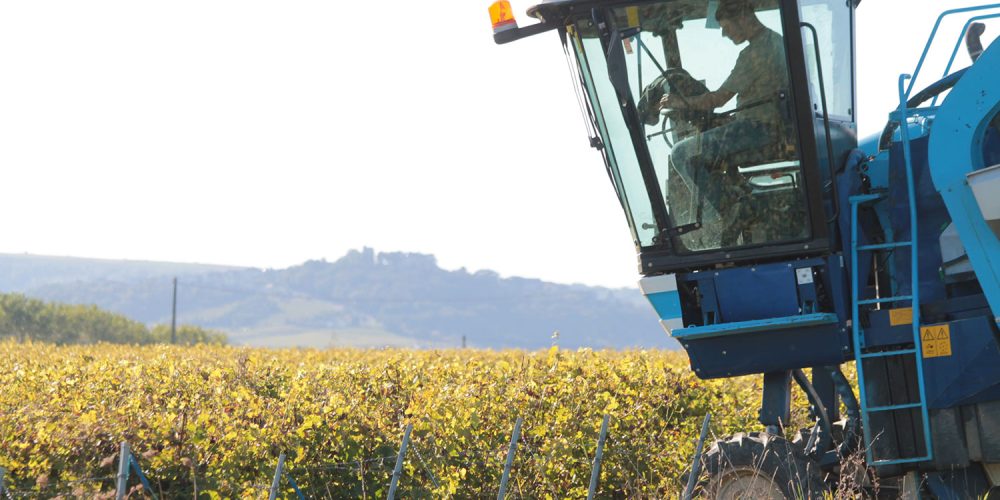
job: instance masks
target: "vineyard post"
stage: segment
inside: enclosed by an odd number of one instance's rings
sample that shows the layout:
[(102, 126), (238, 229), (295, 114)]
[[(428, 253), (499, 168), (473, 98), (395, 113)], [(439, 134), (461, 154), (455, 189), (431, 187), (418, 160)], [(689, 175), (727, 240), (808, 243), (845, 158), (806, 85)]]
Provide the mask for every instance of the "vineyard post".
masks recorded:
[(120, 444), (119, 463), (116, 490), (116, 500), (123, 500), (125, 497), (129, 473), (130, 449), (128, 443), (124, 441)]
[(6, 473), (6, 469), (1, 467), (0, 468), (0, 496), (5, 495), (6, 491), (5, 480)]
[(517, 448), (517, 443), (519, 439), (522, 423), (522, 418), (518, 417), (515, 423), (502, 476), (498, 496), (498, 500), (503, 500), (506, 493), (507, 483), (509, 478), (510, 470), (512, 467)]
[(390, 488), (388, 494), (388, 500), (394, 500), (399, 478), (401, 474), (404, 459), (413, 425), (409, 423), (405, 429), (404, 434), (391, 479)]
[(173, 291), (172, 310), (171, 333), (171, 345), (176, 344), (176, 327), (177, 293), (177, 279), (175, 276), (173, 279)]
[(711, 419), (711, 414), (707, 413), (704, 419), (699, 439), (697, 443), (691, 470), (685, 490), (682, 497), (683, 500), (690, 500), (693, 495), (695, 486), (701, 471), (701, 459), (704, 443), (706, 439)]
[(606, 439), (610, 415), (605, 414), (602, 423), (592, 468), (592, 473), (587, 500), (594, 500), (599, 483), (604, 444)]
[(278, 490), (281, 476), (283, 471), (284, 464), (286, 457), (286, 453), (280, 453), (269, 493), (269, 500), (275, 500), (277, 495)]

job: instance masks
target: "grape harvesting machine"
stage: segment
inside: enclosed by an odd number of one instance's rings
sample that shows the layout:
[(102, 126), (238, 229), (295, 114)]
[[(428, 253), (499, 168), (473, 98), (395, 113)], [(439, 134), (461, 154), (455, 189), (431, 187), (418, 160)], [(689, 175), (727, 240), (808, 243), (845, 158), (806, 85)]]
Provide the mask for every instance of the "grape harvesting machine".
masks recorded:
[[(602, 157), (637, 248), (641, 287), (668, 334), (682, 344), (698, 377), (708, 379), (760, 374), (763, 378), (759, 431), (739, 434), (709, 445), (697, 494), (712, 498), (820, 498), (839, 486), (835, 479), (852, 456), (877, 473), (884, 490), (909, 498), (974, 498), (1000, 486), (1000, 78), (1000, 42), (982, 44), (986, 21), (1000, 16), (1000, 4), (954, 9), (940, 14), (913, 74), (899, 77), (897, 101), (881, 134), (859, 139), (856, 132), (855, 52), (876, 50), (891, 59), (894, 46), (856, 47), (854, 29), (861, 0), (667, 0), (645, 1), (548, 0), (527, 10), (537, 23), (519, 28), (506, 0), (490, 6), (495, 41), (501, 44), (548, 32), (556, 33), (566, 55), (593, 146)], [(951, 42), (938, 32), (946, 20), (963, 26), (943, 75), (914, 88), (932, 46)], [(797, 386), (808, 396), (812, 429), (789, 430), (791, 391)], [(852, 385), (840, 368), (854, 361), (858, 384)], [(956, 70), (966, 56), (972, 64)]]

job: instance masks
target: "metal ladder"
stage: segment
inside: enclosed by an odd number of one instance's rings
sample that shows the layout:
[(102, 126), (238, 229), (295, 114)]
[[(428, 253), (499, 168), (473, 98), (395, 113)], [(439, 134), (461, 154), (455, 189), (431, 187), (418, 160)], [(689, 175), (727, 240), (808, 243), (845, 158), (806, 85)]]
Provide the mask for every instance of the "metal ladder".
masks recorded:
[[(910, 115), (906, 105), (906, 94), (904, 83), (911, 75), (901, 75), (899, 82), (901, 104), (899, 110), (891, 115), (899, 121), (905, 165), (910, 223), (910, 240), (858, 246), (858, 210), (860, 206), (877, 202), (884, 198), (884, 194), (857, 195), (849, 198), (851, 210), (851, 244), (852, 330), (865, 441), (864, 446), (869, 466), (880, 466), (927, 461), (933, 458), (931, 444), (930, 423), (926, 399), (922, 359), (922, 348), (920, 332), (920, 319), (917, 239), (918, 229), (914, 175), (912, 170), (910, 141), (907, 119)], [(911, 253), (911, 294), (860, 300), (858, 253), (908, 247)], [(904, 404), (870, 406), (865, 385), (863, 360), (891, 356), (912, 356), (916, 367), (918, 386), (918, 401)], [(919, 408), (923, 427), (925, 453), (921, 456), (875, 459), (873, 447), (874, 439), (869, 420), (872, 413), (912, 410)], [(909, 301), (912, 312), (913, 347), (886, 351), (866, 351), (863, 331), (860, 320), (860, 306)]]

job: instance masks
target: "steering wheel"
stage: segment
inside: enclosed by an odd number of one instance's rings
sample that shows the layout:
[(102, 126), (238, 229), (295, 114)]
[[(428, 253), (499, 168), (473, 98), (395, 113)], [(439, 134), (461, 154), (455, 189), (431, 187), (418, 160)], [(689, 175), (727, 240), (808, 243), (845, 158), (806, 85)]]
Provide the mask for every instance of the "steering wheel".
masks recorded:
[(669, 118), (669, 112), (662, 114), (660, 131), (659, 134), (670, 149), (673, 149), (673, 144), (669, 138), (669, 133), (674, 129), (668, 128)]
[[(660, 124), (660, 132), (647, 136), (651, 138), (656, 135), (662, 135), (667, 145), (672, 149), (673, 145), (669, 138), (669, 132), (668, 121), (675, 123), (685, 123), (695, 130), (701, 132), (717, 126), (718, 119), (713, 111), (691, 109), (691, 97), (699, 96), (710, 92), (706, 85), (693, 77), (684, 68), (668, 68), (650, 84), (644, 90), (638, 104), (638, 110), (646, 125), (655, 125), (658, 120)], [(666, 110), (659, 109), (659, 101), (668, 93), (681, 101), (685, 107)]]
[(670, 95), (677, 96), (684, 104), (686, 108), (672, 110), (681, 114), (678, 118), (691, 122), (697, 122), (707, 113), (704, 111), (691, 109), (691, 103), (689, 98), (703, 95), (709, 93), (709, 90), (705, 84), (691, 76), (687, 71), (682, 68), (669, 68), (664, 73)]
[(684, 68), (670, 68), (663, 72), (663, 76), (666, 81), (666, 85), (670, 95), (675, 96), (684, 104), (684, 108), (671, 109), (662, 114), (661, 133), (668, 146), (673, 147), (668, 137), (668, 121), (687, 123), (700, 132), (707, 130), (715, 126), (715, 113), (711, 111), (691, 109), (691, 103), (689, 98), (705, 94), (710, 91), (705, 84), (691, 76)]

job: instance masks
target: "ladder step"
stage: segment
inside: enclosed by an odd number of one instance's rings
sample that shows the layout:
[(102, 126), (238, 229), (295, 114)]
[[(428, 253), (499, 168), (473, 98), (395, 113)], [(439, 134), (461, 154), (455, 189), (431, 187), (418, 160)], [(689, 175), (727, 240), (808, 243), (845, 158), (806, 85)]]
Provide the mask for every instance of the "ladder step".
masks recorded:
[(908, 241), (903, 242), (894, 242), (888, 243), (859, 246), (856, 250), (863, 251), (867, 251), (874, 250), (895, 248), (904, 247), (908, 247), (912, 245), (912, 242)]
[(876, 407), (871, 407), (866, 410), (870, 413), (902, 410), (906, 409), (921, 408), (923, 405), (919, 402), (917, 403), (913, 403), (897, 405), (882, 406)]
[[(914, 318), (919, 315), (920, 299), (917, 286), (920, 282), (917, 265), (919, 261), (918, 226), (921, 222), (918, 216), (913, 163), (911, 159), (909, 130), (907, 119), (920, 111), (908, 109), (904, 75), (900, 77), (900, 105), (898, 113), (892, 115), (900, 126), (900, 141), (904, 146), (904, 167), (906, 186), (906, 201), (910, 223), (911, 236), (908, 241), (895, 241), (889, 233), (883, 237), (890, 242), (870, 242), (863, 244), (858, 240), (861, 223), (861, 207), (872, 207), (888, 198), (885, 192), (851, 196), (848, 198), (851, 214), (851, 281), (852, 332), (864, 437), (866, 462), (873, 466), (882, 466), (930, 461), (934, 457), (924, 372), (920, 351), (920, 325), (918, 321), (910, 321), (913, 335), (912, 343), (902, 343), (891, 350), (879, 352), (872, 347), (864, 348), (864, 332), (860, 321), (871, 307), (863, 310), (858, 306), (899, 302), (911, 306)], [(910, 278), (914, 290), (908, 295), (861, 299), (861, 293), (865, 289), (859, 279), (862, 272), (859, 260), (860, 252), (884, 250), (888, 253), (897, 248), (908, 248), (913, 266)], [(877, 439), (870, 421), (875, 413), (902, 411), (914, 417), (916, 412), (920, 412), (919, 420), (923, 427), (923, 453), (918, 457), (907, 456), (903, 453), (893, 453), (888, 457), (876, 457), (872, 444)], [(915, 363), (915, 376), (902, 370), (887, 373), (884, 379), (876, 379), (872, 389), (888, 390), (896, 379), (900, 380), (914, 378), (919, 392), (914, 398), (916, 402), (869, 407), (870, 395), (865, 392), (870, 381), (865, 379), (865, 358), (887, 358), (891, 356), (913, 356)], [(883, 418), (901, 416), (883, 413)]]
[(903, 458), (897, 459), (886, 459), (876, 460), (870, 463), (870, 465), (875, 466), (879, 466), (894, 465), (898, 464), (920, 462), (930, 460), (931, 458), (928, 454), (920, 457)]
[(902, 301), (912, 300), (912, 295), (906, 295), (902, 296), (889, 297), (873, 299), (861, 300), (856, 303), (859, 305), (878, 304), (882, 303)]
[(871, 358), (884, 357), (904, 355), (915, 355), (917, 351), (914, 349), (904, 349), (906, 350), (884, 351), (881, 352), (863, 353), (859, 356), (862, 358)]
[(879, 200), (885, 197), (885, 193), (875, 193), (877, 194), (855, 195), (849, 197), (849, 203), (859, 205)]

